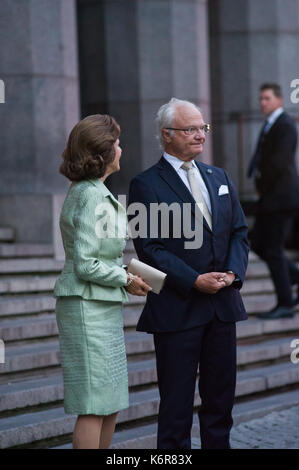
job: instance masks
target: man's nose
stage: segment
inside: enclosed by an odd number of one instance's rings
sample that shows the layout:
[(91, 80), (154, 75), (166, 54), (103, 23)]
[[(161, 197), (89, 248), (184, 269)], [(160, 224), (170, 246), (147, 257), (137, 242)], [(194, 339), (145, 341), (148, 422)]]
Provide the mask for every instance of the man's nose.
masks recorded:
[(200, 129), (198, 129), (197, 133), (196, 131), (195, 137), (196, 139), (200, 139), (205, 138), (205, 135), (204, 130)]

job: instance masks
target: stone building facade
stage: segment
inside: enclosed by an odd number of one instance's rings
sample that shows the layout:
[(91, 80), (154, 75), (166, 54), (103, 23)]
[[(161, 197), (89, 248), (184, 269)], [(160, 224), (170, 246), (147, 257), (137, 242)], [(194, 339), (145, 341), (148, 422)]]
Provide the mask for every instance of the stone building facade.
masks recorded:
[(290, 82), (299, 76), (299, 0), (1, 0), (0, 23), (0, 79), (5, 83), (5, 103), (0, 103), (0, 208), (1, 226), (12, 226), (16, 229), (17, 242), (55, 243), (57, 256), (61, 253), (57, 223), (60, 207), (69, 184), (58, 172), (61, 156), (70, 130), (81, 117), (96, 113), (110, 113), (119, 121), (122, 129), (121, 142), (123, 149), (122, 167), (119, 173), (111, 176), (108, 183), (115, 194), (126, 194), (130, 180), (134, 175), (156, 162), (161, 153), (155, 134), (154, 116), (159, 106), (174, 96), (196, 102), (202, 109), (206, 122), (211, 121), (213, 132), (208, 138), (202, 159), (228, 169), (243, 199), (254, 198), (252, 184), (246, 180), (245, 172), (262, 120), (258, 106), (258, 87), (264, 81), (277, 81), (283, 86), (286, 108), (294, 117), (299, 117), (299, 106), (290, 102)]

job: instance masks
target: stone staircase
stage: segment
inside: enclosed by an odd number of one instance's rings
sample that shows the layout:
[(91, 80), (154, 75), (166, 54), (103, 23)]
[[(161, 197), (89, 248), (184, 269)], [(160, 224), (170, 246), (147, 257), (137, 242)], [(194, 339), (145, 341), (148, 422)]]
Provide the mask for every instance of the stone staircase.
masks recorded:
[[(0, 337), (5, 342), (5, 363), (0, 365), (0, 448), (71, 448), (71, 439), (76, 416), (66, 415), (63, 408), (63, 387), (57, 328), (54, 309), (55, 303), (52, 293), (55, 280), (63, 266), (63, 261), (54, 260), (52, 247), (48, 245), (35, 245), (14, 243), (14, 234), (11, 229), (1, 228), (0, 236)], [(292, 339), (299, 338), (299, 312), (291, 319), (262, 321), (256, 318), (255, 312), (270, 309), (276, 302), (267, 267), (250, 252), (250, 262), (242, 294), (250, 319), (237, 324), (238, 346), (238, 371), (234, 420), (235, 424), (264, 415), (272, 411), (287, 408), (299, 403), (299, 364), (293, 364), (290, 360)], [(112, 448), (155, 448), (156, 436), (156, 424), (159, 400), (152, 335), (136, 332), (135, 328), (144, 300), (131, 295), (130, 302), (125, 305), (124, 312), (126, 347), (128, 359), (130, 394), (130, 408), (119, 413)], [(125, 263), (134, 255), (133, 244), (129, 243), (125, 258)], [(199, 437), (198, 419), (194, 416), (193, 437)], [(197, 391), (195, 399), (195, 412), (200, 402)]]

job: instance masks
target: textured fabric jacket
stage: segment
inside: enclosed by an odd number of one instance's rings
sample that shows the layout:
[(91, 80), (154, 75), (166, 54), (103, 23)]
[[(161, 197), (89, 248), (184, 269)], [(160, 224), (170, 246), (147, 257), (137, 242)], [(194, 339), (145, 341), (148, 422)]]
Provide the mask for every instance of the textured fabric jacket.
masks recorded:
[(123, 264), (123, 252), (128, 238), (127, 233), (127, 218), (125, 209), (114, 197), (100, 179), (91, 179), (71, 184), (63, 206), (60, 218), (60, 226), (66, 258), (63, 270), (56, 282), (54, 290), (54, 296), (80, 296), (85, 299), (123, 302), (128, 300), (128, 296), (124, 287), (127, 282), (127, 276)]

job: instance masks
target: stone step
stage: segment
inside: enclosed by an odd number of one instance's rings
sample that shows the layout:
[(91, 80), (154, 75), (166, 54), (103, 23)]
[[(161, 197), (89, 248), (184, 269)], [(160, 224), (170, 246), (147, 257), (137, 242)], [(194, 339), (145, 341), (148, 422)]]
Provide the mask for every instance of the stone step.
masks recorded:
[(251, 338), (255, 338), (256, 341), (260, 337), (273, 334), (284, 334), (288, 332), (298, 335), (299, 327), (299, 315), (297, 312), (293, 318), (284, 318), (272, 320), (268, 320), (260, 319), (256, 317), (249, 317), (249, 319), (245, 321), (237, 322), (236, 326), (238, 339)]
[(29, 275), (17, 276), (19, 275), (10, 276), (0, 277), (0, 294), (13, 294), (43, 292), (53, 291), (54, 286), (57, 276), (51, 275), (37, 275), (33, 276)]
[[(36, 379), (19, 381), (0, 385), (0, 412), (47, 404), (63, 400), (63, 383), (62, 372), (48, 377), (40, 377)], [(279, 366), (275, 365), (248, 371), (238, 371), (237, 378), (236, 397), (239, 397), (265, 391), (273, 386), (286, 385), (296, 383), (298, 376), (294, 369), (293, 364), (286, 363)], [(157, 414), (159, 397), (158, 389), (155, 387), (148, 390), (130, 393), (130, 407), (126, 410), (121, 411), (121, 422), (140, 419)], [(199, 404), (200, 400), (198, 395), (196, 395), (195, 403)], [(272, 381), (271, 387), (269, 387), (269, 380), (270, 374)], [(138, 408), (136, 402), (136, 397), (139, 397)], [(283, 375), (279, 378), (277, 374), (277, 371)], [(299, 395), (297, 391), (297, 398), (299, 401)], [(139, 401), (141, 396), (144, 401)], [(277, 383), (278, 379), (283, 382)]]
[[(57, 408), (20, 415), (0, 419), (0, 448), (5, 448), (26, 443), (27, 442), (33, 442), (38, 439), (44, 439), (58, 435), (72, 432), (73, 427), (76, 419), (76, 415), (66, 415), (62, 406)], [(133, 393), (130, 393), (130, 407), (119, 412), (117, 418), (117, 423), (126, 423), (134, 420), (157, 415), (159, 402), (159, 393), (157, 388)], [(45, 387), (49, 397), (50, 387), (45, 380), (40, 384)], [(23, 432), (23, 436), (16, 435), (21, 428)], [(195, 405), (199, 405), (198, 393), (195, 401)], [(58, 394), (55, 398), (62, 399)], [(62, 384), (60, 387), (63, 396)], [(36, 388), (35, 392), (39, 391)]]
[(59, 274), (63, 268), (64, 264), (64, 260), (58, 260), (51, 258), (33, 258), (29, 259), (0, 259), (0, 274), (9, 274), (16, 273), (14, 274), (27, 273), (54, 273)]
[(237, 362), (238, 366), (242, 366), (252, 364), (257, 364), (260, 362), (285, 358), (289, 358), (290, 360), (291, 353), (293, 350), (290, 345), (295, 336), (291, 335), (289, 336), (280, 338), (272, 339), (267, 339), (261, 342), (247, 345), (237, 345)]
[[(23, 316), (13, 316), (0, 320), (0, 338), (6, 341), (4, 342), (26, 340), (36, 338), (46, 338), (49, 336), (58, 335), (57, 325), (55, 311), (47, 311), (41, 313)], [(136, 327), (137, 321), (140, 315), (141, 306), (128, 304), (123, 310), (124, 324), (126, 328)]]
[(15, 258), (46, 257), (50, 257), (54, 255), (54, 249), (52, 244), (42, 244), (20, 243), (0, 243), (0, 258)]
[[(283, 363), (254, 368), (237, 372), (237, 378), (236, 396), (241, 397), (262, 392), (264, 393), (277, 388), (293, 385), (299, 386), (299, 366), (290, 361)], [(299, 393), (297, 389), (298, 398), (299, 397)]]
[[(52, 258), (54, 251), (53, 246), (48, 244), (44, 244), (0, 243), (0, 274), (21, 273), (35, 273), (54, 272), (58, 274), (60, 273), (64, 265), (64, 260), (59, 260)], [(138, 257), (133, 249), (130, 245), (125, 251), (124, 262), (126, 265), (132, 257)]]
[[(139, 426), (136, 428), (127, 429), (122, 431), (116, 431), (113, 437), (110, 449), (156, 449), (157, 445), (157, 422), (141, 426)], [(72, 449), (72, 444), (70, 443), (60, 446), (53, 448), (55, 449)], [(194, 431), (192, 427), (192, 436), (194, 435)]]
[(52, 313), (44, 313), (37, 316), (30, 316), (23, 318), (4, 320), (0, 321), (0, 337), (4, 342), (25, 340), (37, 338), (46, 338), (50, 336), (57, 336), (58, 332), (56, 319), (56, 315), (53, 311)]
[[(246, 279), (257, 278), (263, 278), (267, 277), (267, 278), (271, 275), (267, 266), (263, 261), (259, 260), (255, 261), (257, 262), (250, 262), (247, 269), (246, 274)], [(294, 261), (298, 268), (299, 266), (299, 262), (295, 260)]]
[[(0, 337), (4, 342), (29, 340), (36, 338), (45, 338), (58, 335), (58, 332), (55, 312), (48, 312), (37, 315), (30, 315), (22, 317), (15, 317), (9, 318), (0, 322)], [(253, 317), (245, 321), (237, 323), (237, 338), (240, 339), (257, 337), (274, 334), (290, 332), (294, 333), (299, 331), (299, 314), (297, 313), (293, 318), (289, 318), (273, 320), (263, 320)], [(142, 336), (141, 332), (131, 332), (126, 334), (126, 338), (134, 338), (131, 344), (134, 345), (135, 352), (145, 352), (148, 344), (152, 344), (151, 334)], [(141, 311), (141, 306), (132, 306), (126, 305), (123, 312), (125, 328), (135, 328)]]
[(0, 316), (7, 316), (25, 314), (37, 313), (45, 311), (54, 310), (55, 308), (55, 299), (53, 295), (46, 295), (36, 294), (34, 295), (27, 295), (11, 296), (3, 297), (0, 301)]
[[(0, 300), (0, 317), (2, 316), (0, 324), (0, 338), (6, 341), (16, 341), (57, 335), (57, 330), (55, 312), (55, 298), (51, 295), (37, 295), (32, 295), (9, 297), (5, 297)], [(275, 333), (298, 330), (298, 314), (291, 318), (272, 320), (263, 320), (253, 317), (254, 313), (258, 310), (262, 311), (270, 309), (274, 305), (275, 301), (274, 296), (268, 295), (261, 295), (254, 298), (248, 297), (243, 299), (248, 312), (253, 315), (249, 316), (249, 320), (237, 323), (238, 338)], [(124, 323), (126, 328), (135, 327), (140, 316), (143, 305), (143, 299), (135, 296), (131, 296), (130, 302), (125, 304), (123, 312), (124, 318)], [(297, 306), (295, 311), (299, 312), (299, 306)]]
[[(55, 311), (55, 299), (53, 294), (25, 294), (27, 295), (3, 296), (0, 300), (0, 317), (11, 317), (19, 315), (25, 315), (36, 314), (47, 311)], [(248, 296), (243, 296), (243, 299), (246, 310), (249, 315), (253, 315), (259, 312), (270, 310), (276, 303), (276, 298), (274, 294), (260, 294), (262, 295)], [(136, 311), (131, 311), (130, 321), (133, 327), (135, 325), (140, 315), (144, 301), (143, 297), (130, 296), (130, 301), (125, 304), (125, 308), (130, 307), (139, 308), (138, 312)], [(298, 305), (295, 310), (298, 311)]]
[[(275, 290), (273, 282), (270, 278), (264, 278), (258, 279), (254, 278), (250, 278), (245, 280), (241, 290), (240, 290), (242, 297), (262, 295), (265, 294), (275, 294)], [(297, 294), (297, 284), (292, 287), (294, 298)]]
[[(5, 342), (8, 347), (8, 341), (16, 341), (45, 338), (56, 336), (58, 339), (58, 331), (55, 313), (47, 313), (38, 317), (27, 317), (23, 319), (11, 320), (3, 320), (0, 324), (0, 338)], [(134, 332), (126, 332), (125, 335), (127, 350), (127, 355), (153, 351), (153, 342), (152, 335), (147, 333), (132, 331)]]
[[(290, 259), (294, 261), (298, 260), (299, 261), (298, 251), (294, 250), (285, 250), (286, 256)], [(254, 262), (260, 262), (261, 260), (261, 258), (252, 251), (250, 251), (248, 257), (249, 263)]]
[[(0, 385), (0, 412), (11, 410), (15, 410), (45, 404), (49, 404), (63, 400), (63, 379), (61, 373), (49, 377), (45, 377), (37, 379)], [(159, 392), (157, 387), (146, 390), (130, 392), (130, 408), (121, 411), (118, 417), (118, 422), (124, 422), (143, 418), (157, 414), (159, 397)], [(196, 401), (199, 402), (198, 396)]]
[[(1, 382), (11, 380), (4, 374), (19, 373), (28, 370), (41, 369), (55, 366), (60, 367), (61, 363), (60, 356), (59, 342), (56, 340), (45, 341), (29, 344), (17, 346), (6, 346), (5, 351), (5, 363), (0, 365), (0, 376)], [(140, 385), (156, 381), (155, 360), (149, 360), (134, 362), (128, 364), (129, 370), (129, 380), (130, 386)], [(134, 350), (134, 339), (126, 346), (130, 351)], [(140, 342), (136, 345), (140, 348)]]
[[(64, 260), (59, 260), (49, 257), (53, 252), (53, 248), (51, 245), (17, 244), (0, 244), (0, 255), (9, 257), (6, 259), (0, 259), (0, 274), (6, 274), (37, 273), (54, 272), (58, 274), (60, 273), (64, 265)], [(249, 262), (247, 273), (247, 278), (257, 277), (260, 278), (269, 276), (269, 272), (265, 263), (258, 259), (256, 259)], [(129, 262), (132, 257), (138, 257), (134, 251), (126, 250), (125, 253), (125, 265)], [(17, 258), (20, 256), (30, 256), (30, 259), (24, 258)]]
[[(53, 294), (19, 294), (21, 295), (9, 296), (3, 296), (0, 300), (0, 317), (6, 316), (37, 313), (47, 310), (55, 310), (55, 299)], [(260, 294), (262, 295), (248, 296), (243, 296), (244, 303), (247, 311), (249, 314), (270, 309), (275, 305), (276, 299), (275, 294)], [(135, 305), (143, 306), (145, 301), (144, 297), (130, 296), (130, 301), (124, 305), (129, 306)]]
[(251, 295), (274, 293), (274, 286), (272, 280), (269, 278), (256, 279), (254, 278), (250, 278), (246, 279), (240, 291), (242, 296), (246, 296)]
[[(286, 392), (281, 394), (254, 400), (244, 403), (238, 403), (234, 406), (233, 413), (234, 426), (247, 422), (253, 419), (261, 418), (274, 411), (280, 411), (298, 405), (299, 401), (298, 390), (291, 392)], [(118, 431), (114, 434), (112, 442), (111, 449), (155, 449), (157, 438), (157, 423), (153, 423), (136, 428), (126, 429), (122, 431)], [(197, 443), (199, 440), (200, 433), (197, 413), (194, 413), (193, 420), (191, 447), (193, 449), (199, 448)], [(72, 444), (70, 443), (53, 448), (58, 449), (72, 449)], [(232, 448), (239, 447), (234, 441), (233, 433), (234, 427), (232, 428), (231, 441)]]
[[(0, 259), (0, 274), (8, 274), (15, 273), (13, 274), (28, 273), (37, 273), (54, 272), (58, 275), (62, 270), (64, 265), (64, 261), (46, 257), (39, 258), (35, 257), (37, 258), (23, 259), (14, 258), (10, 259)], [(247, 278), (258, 277), (266, 277), (270, 274), (265, 264), (261, 262), (257, 262), (249, 264), (247, 274)]]
[(8, 448), (13, 446), (32, 443), (39, 440), (71, 433), (76, 420), (76, 416), (70, 415), (66, 415), (63, 408), (59, 407), (39, 412), (28, 413), (7, 418), (0, 419), (0, 449)]
[(15, 233), (14, 229), (6, 227), (0, 227), (0, 242), (5, 242), (10, 241), (8, 242), (13, 242), (15, 238)]
[[(264, 312), (269, 310), (273, 308), (277, 303), (277, 299), (275, 294), (261, 294), (257, 295), (251, 295), (242, 297), (246, 311), (247, 311), (248, 315), (255, 315), (260, 312)], [(299, 306), (297, 305), (294, 310), (295, 312), (298, 311)]]
[(261, 261), (255, 261), (257, 262), (253, 262), (249, 263), (247, 268), (246, 275), (246, 280), (249, 279), (255, 278), (259, 279), (262, 278), (267, 278), (271, 275), (265, 263)]
[[(33, 275), (23, 274), (25, 275), (18, 275), (0, 276), (0, 294), (13, 294), (42, 292), (53, 291), (55, 282), (58, 276), (54, 275), (41, 274)], [(242, 296), (251, 295), (255, 295), (265, 293), (274, 293), (274, 287), (272, 281), (269, 279), (256, 279), (252, 278), (246, 280), (241, 291)]]
[[(45, 341), (41, 342), (15, 346), (6, 345), (5, 352), (5, 363), (0, 365), (0, 376), (1, 382), (11, 380), (7, 378), (6, 374), (16, 374), (28, 370), (40, 369), (53, 366), (60, 367), (60, 357), (59, 342), (56, 340)], [(237, 360), (238, 366), (243, 366), (258, 363), (264, 361), (282, 360), (290, 356), (292, 351), (290, 345), (295, 336), (291, 335), (286, 337), (274, 339), (267, 339), (258, 344), (240, 345), (237, 346)], [(128, 361), (129, 379), (130, 386), (138, 386), (156, 382), (155, 358), (133, 362)], [(151, 335), (144, 333), (126, 333), (126, 344), (127, 354), (132, 355), (141, 352), (152, 352), (154, 349)]]
[[(53, 294), (25, 294), (27, 295), (4, 296), (0, 299), (0, 317), (4, 317), (18, 315), (22, 315), (38, 313), (48, 310), (49, 311), (55, 311), (55, 306), (56, 300)], [(142, 306), (144, 303), (144, 297), (133, 296), (129, 295), (130, 300), (124, 305), (130, 307)]]
[[(62, 406), (56, 408), (13, 416), (0, 419), (0, 448), (6, 448), (18, 445), (33, 443), (35, 441), (72, 433), (76, 417), (72, 415), (66, 415)], [(275, 388), (299, 383), (299, 369), (292, 364), (286, 363), (238, 373), (237, 382), (236, 397), (254, 393), (275, 390)], [(288, 392), (288, 395), (277, 395), (277, 399), (272, 396), (245, 403), (236, 404), (234, 410), (235, 424), (261, 416), (263, 412), (267, 413), (270, 410), (292, 406), (294, 402), (298, 403), (299, 395), (297, 390), (293, 392)], [(159, 397), (156, 389), (130, 393), (130, 406), (128, 410), (122, 410), (118, 416), (118, 423), (126, 423), (131, 420), (141, 419), (142, 417), (157, 416)], [(40, 381), (40, 386), (33, 387), (29, 383), (27, 389), (22, 385), (14, 384), (14, 393), (18, 396), (12, 399), (11, 406), (18, 401), (21, 405), (26, 393), (30, 403), (30, 385), (33, 392), (31, 401), (39, 398), (40, 389), (44, 386), (45, 394), (56, 399), (60, 399), (62, 393), (54, 389), (50, 390), (51, 384)], [(3, 397), (3, 402), (9, 404), (9, 389), (1, 390)], [(132, 430), (134, 438), (142, 437), (142, 427)], [(119, 439), (120, 434), (116, 433), (114, 443), (118, 442), (124, 444), (124, 435)], [(198, 394), (195, 403), (199, 403)]]

